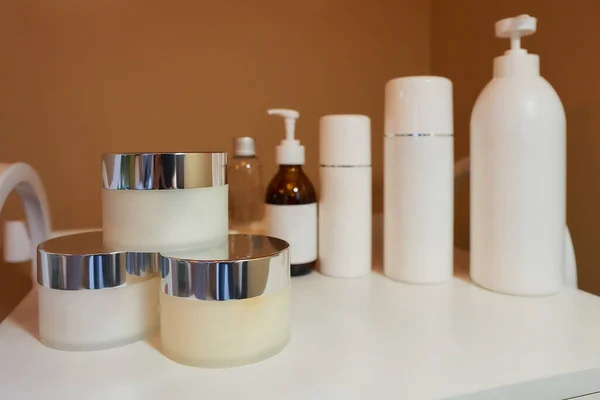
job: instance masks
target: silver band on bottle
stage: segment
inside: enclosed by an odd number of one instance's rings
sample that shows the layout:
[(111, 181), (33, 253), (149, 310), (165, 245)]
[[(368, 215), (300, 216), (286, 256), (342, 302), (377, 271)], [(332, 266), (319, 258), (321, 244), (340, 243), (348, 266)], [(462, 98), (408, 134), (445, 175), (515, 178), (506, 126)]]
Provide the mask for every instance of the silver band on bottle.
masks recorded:
[(218, 301), (247, 299), (276, 292), (290, 284), (290, 269), (289, 244), (281, 239), (257, 235), (229, 235), (228, 242), (223, 244), (221, 249), (210, 248), (203, 251), (188, 251), (175, 254), (161, 254), (161, 290), (168, 295), (196, 300), (214, 300)]
[(320, 167), (325, 168), (370, 168), (373, 166), (369, 164), (367, 165), (338, 165), (324, 164), (320, 164)]
[(77, 290), (113, 288), (126, 284), (128, 275), (148, 279), (157, 276), (158, 262), (158, 253), (141, 253), (109, 250), (102, 244), (102, 231), (94, 231), (54, 238), (42, 243), (38, 246), (37, 257), (37, 283), (46, 288), (61, 290)]
[(395, 137), (453, 137), (453, 133), (400, 133), (392, 134), (394, 133), (389, 133), (384, 135), (384, 137), (388, 138)]
[(212, 187), (226, 185), (227, 152), (195, 152), (193, 153), (105, 153), (102, 157), (102, 176), (104, 189), (119, 190), (167, 190)]

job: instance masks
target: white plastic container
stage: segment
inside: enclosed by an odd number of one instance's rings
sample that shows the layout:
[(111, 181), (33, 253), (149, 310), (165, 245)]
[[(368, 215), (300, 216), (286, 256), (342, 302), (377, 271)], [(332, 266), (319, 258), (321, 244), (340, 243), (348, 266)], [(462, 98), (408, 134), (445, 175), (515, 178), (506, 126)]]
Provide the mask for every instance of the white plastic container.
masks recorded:
[(372, 264), (371, 251), (372, 178), (371, 161), (370, 119), (363, 115), (330, 115), (320, 118), (320, 186), (319, 217), (319, 258), (320, 272), (328, 276), (346, 278), (360, 277), (370, 273)]
[(229, 235), (229, 241), (215, 248), (199, 251), (192, 250), (173, 253), (162, 253), (160, 304), (160, 319), (162, 348), (165, 355), (178, 363), (202, 367), (232, 367), (256, 362), (276, 354), (286, 346), (290, 338), (290, 299), (291, 287), (289, 245), (284, 240), (258, 235)]
[(119, 154), (109, 153), (103, 155), (102, 164), (103, 183), (102, 196), (102, 220), (104, 235), (104, 244), (110, 248), (132, 251), (159, 251), (184, 249), (201, 245), (211, 246), (225, 241), (228, 233), (228, 188), (226, 182), (226, 153), (127, 153)]
[(39, 333), (41, 342), (48, 347), (63, 350), (99, 350), (127, 344), (140, 340), (147, 334), (158, 328), (158, 299), (157, 295), (159, 280), (156, 270), (157, 254), (117, 252), (106, 249), (102, 243), (102, 231), (95, 231), (51, 239), (38, 246), (38, 269)]
[(392, 279), (410, 283), (439, 283), (450, 279), (453, 272), (453, 133), (452, 82), (444, 77), (418, 76), (393, 79), (387, 83), (385, 91), (384, 191), (384, 273)]
[(511, 49), (494, 59), (494, 77), (483, 90), (476, 101), (471, 118), (471, 230), (470, 275), (476, 283), (491, 290), (508, 294), (531, 296), (554, 294), (562, 289), (565, 257), (566, 159), (566, 123), (564, 109), (558, 96), (552, 87), (539, 73), (539, 57), (520, 48), (520, 37), (535, 33), (536, 19), (524, 14), (515, 18), (510, 18), (496, 22), (496, 36), (511, 39)]

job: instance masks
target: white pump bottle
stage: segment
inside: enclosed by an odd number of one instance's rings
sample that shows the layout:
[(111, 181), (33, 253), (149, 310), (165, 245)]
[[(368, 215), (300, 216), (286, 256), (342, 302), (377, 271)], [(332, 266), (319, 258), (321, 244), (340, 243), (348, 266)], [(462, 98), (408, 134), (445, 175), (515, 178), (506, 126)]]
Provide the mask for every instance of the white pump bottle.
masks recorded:
[(508, 294), (528, 296), (548, 295), (560, 291), (563, 285), (566, 212), (566, 123), (564, 110), (558, 95), (552, 87), (539, 73), (539, 57), (520, 48), (520, 38), (535, 33), (536, 19), (527, 15), (504, 19), (496, 23), (496, 37), (511, 39), (511, 49), (494, 59), (494, 76), (478, 97), (471, 118), (471, 248), (470, 273), (474, 282), (491, 290)]
[(305, 149), (294, 136), (295, 123), (299, 116), (298, 111), (286, 109), (270, 109), (267, 114), (284, 117), (286, 137), (277, 148), (276, 157), (280, 168), (267, 187), (265, 210), (265, 230), (268, 235), (286, 240), (290, 245), (290, 268), (292, 276), (307, 274), (314, 269), (317, 257), (317, 205), (314, 187), (302, 169), (305, 159)]

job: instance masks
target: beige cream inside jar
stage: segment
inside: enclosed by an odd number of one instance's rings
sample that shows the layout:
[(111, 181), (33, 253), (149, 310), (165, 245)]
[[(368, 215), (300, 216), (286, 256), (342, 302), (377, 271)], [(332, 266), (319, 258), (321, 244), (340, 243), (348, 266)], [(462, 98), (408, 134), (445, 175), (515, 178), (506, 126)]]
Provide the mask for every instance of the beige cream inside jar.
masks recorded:
[(162, 348), (165, 355), (178, 363), (202, 367), (230, 367), (253, 363), (277, 354), (286, 346), (290, 338), (290, 298), (291, 294), (289, 246), (285, 241), (275, 238), (257, 235), (229, 235), (228, 241), (208, 249), (161, 253), (160, 321)]

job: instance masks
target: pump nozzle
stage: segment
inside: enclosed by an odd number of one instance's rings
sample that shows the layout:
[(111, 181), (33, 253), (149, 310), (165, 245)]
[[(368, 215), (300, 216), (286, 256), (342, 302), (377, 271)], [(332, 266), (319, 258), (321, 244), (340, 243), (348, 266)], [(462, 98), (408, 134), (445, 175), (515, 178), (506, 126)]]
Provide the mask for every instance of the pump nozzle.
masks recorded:
[(269, 109), (267, 111), (269, 115), (277, 115), (284, 118), (285, 126), (285, 138), (277, 148), (277, 159), (278, 164), (287, 165), (300, 165), (304, 164), (304, 146), (300, 145), (300, 141), (295, 139), (295, 123), (299, 116), (299, 111), (288, 109)]
[(500, 38), (509, 38), (511, 42), (511, 51), (517, 51), (522, 50), (520, 42), (521, 37), (532, 35), (536, 30), (536, 18), (525, 14), (514, 17), (503, 19), (495, 23), (495, 30), (496, 36)]
[(276, 115), (280, 116), (284, 118), (285, 126), (286, 140), (294, 140), (295, 124), (296, 121), (299, 117), (299, 112), (295, 110), (287, 109), (269, 109), (267, 111), (269, 115)]

